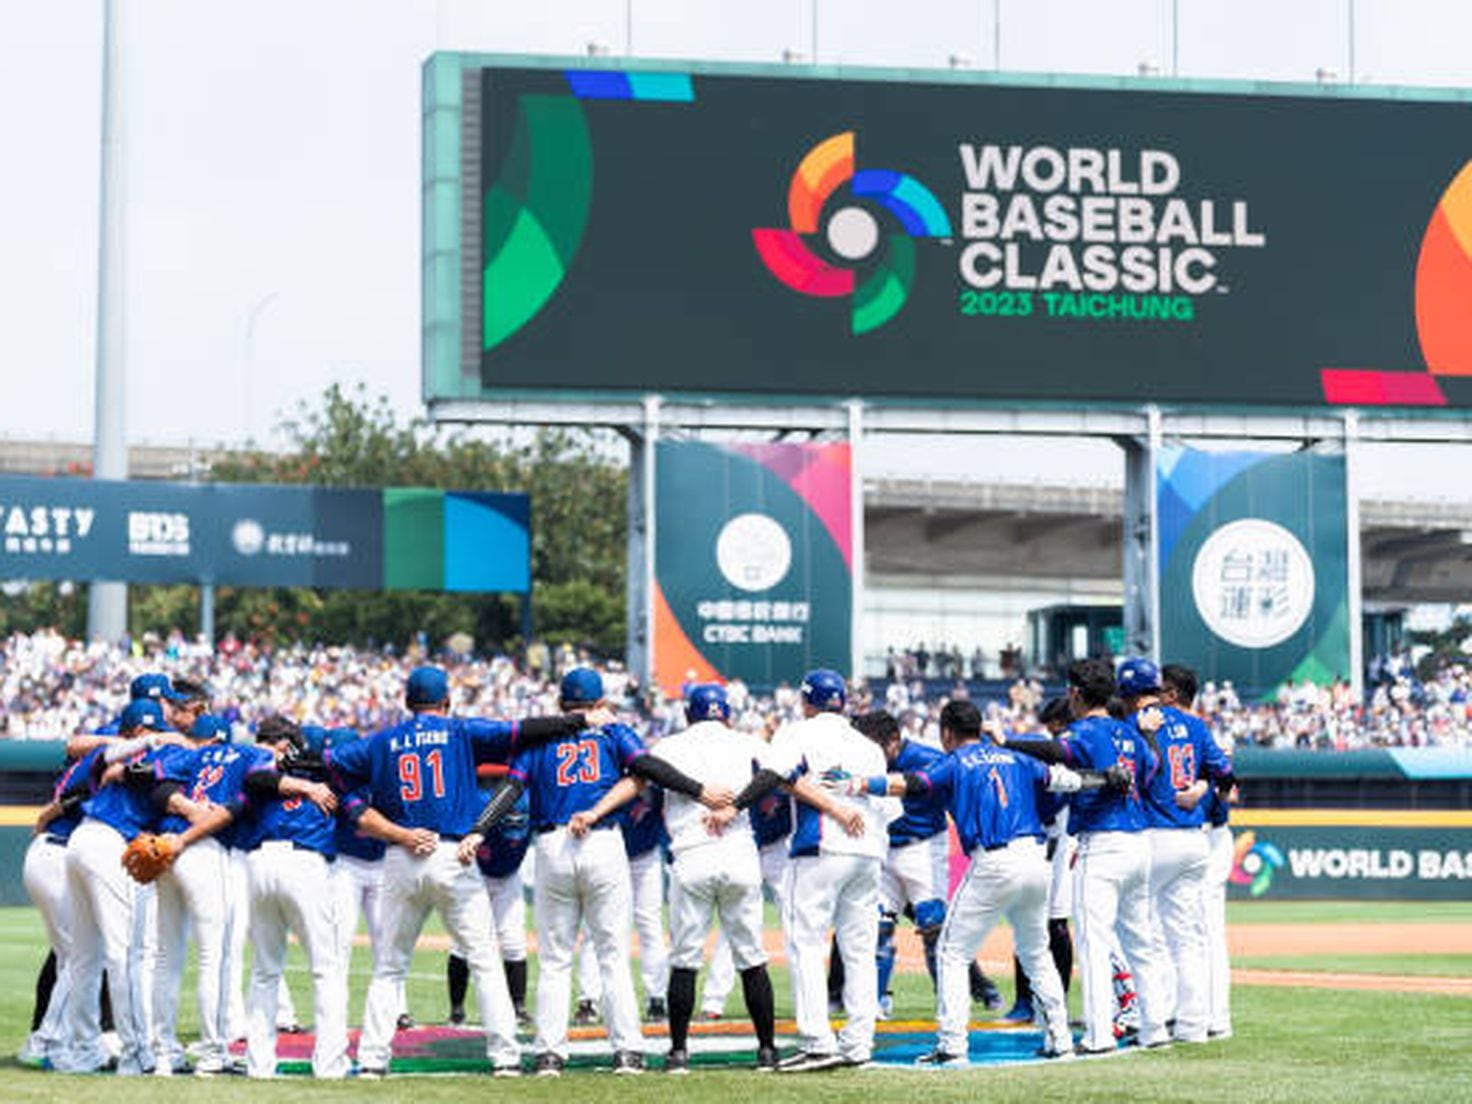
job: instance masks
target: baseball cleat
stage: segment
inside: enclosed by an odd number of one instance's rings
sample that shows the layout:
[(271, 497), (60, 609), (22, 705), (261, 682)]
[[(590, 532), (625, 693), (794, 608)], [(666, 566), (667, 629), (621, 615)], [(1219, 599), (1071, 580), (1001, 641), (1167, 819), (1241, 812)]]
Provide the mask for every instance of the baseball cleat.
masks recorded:
[(466, 1014), (463, 1006), (453, 1006), (449, 1014), (448, 1023), (452, 1026), (462, 1026), (466, 1021)]
[(1074, 1047), (1074, 1055), (1079, 1058), (1089, 1058), (1106, 1056), (1115, 1054), (1117, 1049), (1112, 1047), (1094, 1048), (1089, 1048), (1080, 1043)]
[(665, 1022), (668, 1018), (666, 1002), (659, 998), (650, 998), (647, 1003), (644, 1018), (646, 1022), (656, 1023)]
[(915, 1061), (916, 1066), (932, 1068), (948, 1068), (968, 1065), (969, 1061), (967, 1057), (950, 1053), (938, 1048), (919, 1058)]
[(386, 1068), (365, 1066), (358, 1069), (357, 1076), (360, 1080), (369, 1080), (373, 1081), (385, 1079), (387, 1074)]
[(1233, 1030), (1229, 1027), (1218, 1029), (1211, 1029), (1208, 1033), (1208, 1039), (1212, 1041), (1217, 1041), (1229, 1039), (1233, 1036)]
[(684, 1075), (690, 1073), (690, 1059), (688, 1050), (683, 1049), (672, 1049), (665, 1058), (664, 1071), (668, 1074)]
[(644, 1055), (634, 1051), (616, 1051), (614, 1057), (612, 1071), (615, 1075), (638, 1075), (643, 1073), (645, 1068)]
[(396, 1023), (396, 1030), (401, 1031), (412, 1030), (418, 1025), (410, 1013), (405, 1012), (398, 1016)]
[(779, 1063), (778, 1070), (783, 1073), (795, 1073), (814, 1072), (833, 1069), (850, 1064), (848, 1060), (835, 1052), (822, 1053), (812, 1052), (800, 1052)]
[(1031, 1023), (1035, 1016), (1034, 1008), (1030, 1001), (1018, 1000), (1001, 1018), (1004, 1022)]
[(498, 1078), (519, 1078), (522, 1074), (521, 1068), (519, 1064), (507, 1064), (494, 1066), (492, 1070), (492, 1076)]
[(589, 1026), (597, 1023), (599, 1018), (597, 1009), (593, 1001), (584, 999), (579, 1001), (572, 1018), (573, 1024), (577, 1026)]
[(534, 1072), (537, 1077), (560, 1077), (566, 1061), (559, 1055), (549, 1052), (544, 1052), (537, 1055), (535, 1059)]
[(778, 1069), (781, 1061), (779, 1052), (776, 1047), (759, 1047), (757, 1054), (757, 1072), (771, 1072)]
[(701, 1019), (707, 1022), (711, 1022), (720, 1021), (723, 1017), (723, 1010), (711, 1009), (706, 1009), (701, 1012)]

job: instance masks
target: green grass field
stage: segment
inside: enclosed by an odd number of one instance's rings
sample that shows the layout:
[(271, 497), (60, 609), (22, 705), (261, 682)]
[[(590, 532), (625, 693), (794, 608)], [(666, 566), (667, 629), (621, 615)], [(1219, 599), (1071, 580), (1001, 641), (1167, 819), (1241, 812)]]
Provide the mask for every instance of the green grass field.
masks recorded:
[[(697, 1072), (675, 1084), (654, 1072), (640, 1079), (617, 1079), (607, 1074), (569, 1074), (559, 1081), (502, 1082), (474, 1076), (393, 1079), (379, 1084), (316, 1084), (298, 1076), (264, 1084), (239, 1080), (72, 1078), (23, 1070), (10, 1058), (0, 1062), (0, 1102), (73, 1101), (94, 1091), (108, 1104), (234, 1101), (413, 1101), (418, 1104), (459, 1101), (468, 1094), (513, 1096), (519, 1101), (639, 1101), (672, 1096), (698, 1104), (759, 1096), (764, 1104), (923, 1097), (927, 1102), (984, 1098), (988, 1102), (1181, 1102), (1238, 1101), (1313, 1104), (1347, 1101), (1472, 1101), (1472, 1000), (1438, 996), (1239, 987), (1234, 994), (1235, 1037), (1206, 1047), (1039, 1066), (930, 1073), (873, 1070), (790, 1077), (728, 1071)], [(29, 909), (0, 909), (0, 1054), (14, 1055), (28, 1027), (36, 969), (45, 953), (39, 918)], [(1322, 905), (1247, 903), (1233, 906), (1233, 922), (1399, 922), (1423, 919), (1472, 922), (1472, 906)], [(1428, 956), (1419, 970), (1415, 954), (1326, 957), (1318, 968), (1389, 973), (1467, 973), (1467, 956)], [(442, 954), (423, 951), (416, 956), (409, 986), (410, 1009), (424, 1022), (438, 1022), (445, 1014)], [(906, 974), (896, 980), (897, 1017), (930, 1018), (933, 1008), (928, 978)], [(356, 1023), (367, 981), (368, 955), (360, 949), (354, 959), (351, 1014)], [(307, 978), (297, 957), (290, 981), (300, 1009), (311, 1009)], [(780, 1013), (791, 1011), (784, 971), (776, 971)], [(192, 1032), (193, 1011), (186, 995), (183, 1031)], [(1297, 969), (1312, 957), (1272, 963)]]

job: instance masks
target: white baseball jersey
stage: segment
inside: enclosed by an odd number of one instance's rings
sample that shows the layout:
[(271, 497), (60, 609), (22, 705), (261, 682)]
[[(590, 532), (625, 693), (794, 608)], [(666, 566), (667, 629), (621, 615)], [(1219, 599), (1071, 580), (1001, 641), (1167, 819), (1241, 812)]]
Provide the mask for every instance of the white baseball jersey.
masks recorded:
[[(706, 786), (727, 788), (738, 793), (748, 784), (769, 753), (768, 745), (753, 734), (730, 728), (719, 721), (700, 721), (679, 733), (664, 738), (650, 752)], [(696, 800), (682, 794), (667, 792), (664, 814), (672, 853), (676, 855), (697, 847), (727, 847), (744, 842), (755, 847), (749, 817), (743, 809), (719, 836), (712, 836), (703, 823), (707, 809)]]
[[(822, 713), (784, 726), (774, 737), (763, 763), (787, 779), (806, 773), (816, 783), (829, 771), (865, 778), (886, 774), (889, 766), (881, 748), (851, 726), (846, 718), (836, 713)], [(858, 837), (850, 836), (836, 823), (805, 803), (797, 802), (797, 820), (791, 847), (793, 856), (808, 853), (855, 855), (883, 860), (888, 852), (887, 825), (903, 813), (899, 798), (865, 795), (835, 799), (858, 808), (865, 817), (865, 831)]]

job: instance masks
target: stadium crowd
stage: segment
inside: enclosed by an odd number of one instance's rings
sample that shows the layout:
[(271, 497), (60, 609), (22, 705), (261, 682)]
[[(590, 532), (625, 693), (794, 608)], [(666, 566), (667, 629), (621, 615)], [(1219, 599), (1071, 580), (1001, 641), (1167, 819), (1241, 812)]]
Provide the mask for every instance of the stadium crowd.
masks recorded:
[[(341, 646), (265, 645), (226, 638), (214, 649), (179, 632), (143, 638), (125, 647), (70, 640), (51, 629), (0, 640), (0, 739), (61, 739), (107, 722), (127, 703), (130, 679), (150, 669), (204, 682), (227, 706), (224, 717), (244, 732), (268, 714), (369, 731), (402, 719), (402, 683), (411, 667), (427, 658), (423, 644), (398, 651)], [(1390, 656), (1372, 663), (1375, 686), (1362, 702), (1342, 678), (1327, 686), (1290, 681), (1268, 702), (1243, 701), (1231, 682), (1204, 684), (1199, 708), (1237, 746), (1339, 751), (1375, 747), (1472, 746), (1472, 669), (1450, 664), (1429, 681), (1418, 680), (1406, 656)], [(457, 709), (468, 714), (541, 716), (555, 710), (557, 678), (590, 656), (569, 646), (534, 644), (524, 658), (438, 655), (449, 673)], [(860, 706), (882, 706), (899, 718), (907, 736), (937, 743), (940, 712), (947, 700), (975, 695), (960, 673), (949, 684), (904, 677), (857, 690)], [(597, 664), (622, 712), (656, 735), (679, 725), (680, 702), (642, 693), (638, 679), (615, 661)], [(771, 730), (801, 712), (795, 688), (785, 685), (759, 697), (738, 682), (730, 688), (739, 727)], [(1036, 711), (1052, 688), (1034, 677), (1018, 677), (994, 700), (977, 703), (1015, 731), (1035, 731)]]

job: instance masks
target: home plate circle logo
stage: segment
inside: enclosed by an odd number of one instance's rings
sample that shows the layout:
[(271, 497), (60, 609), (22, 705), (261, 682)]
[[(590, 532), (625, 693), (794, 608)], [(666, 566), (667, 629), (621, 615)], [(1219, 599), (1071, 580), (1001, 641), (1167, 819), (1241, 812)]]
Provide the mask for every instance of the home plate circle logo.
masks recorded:
[(1212, 533), (1200, 548), (1192, 567), (1192, 591), (1197, 610), (1210, 631), (1227, 642), (1247, 649), (1265, 649), (1284, 642), (1301, 628), (1313, 608), (1316, 580), (1311, 557), (1296, 536), (1282, 526), (1264, 519), (1248, 518), (1225, 524)]
[(791, 542), (783, 527), (771, 517), (758, 513), (746, 513), (734, 517), (723, 526), (716, 541), (717, 565), (727, 582), (738, 589), (750, 592), (765, 591), (779, 584), (787, 575), (792, 559)]

